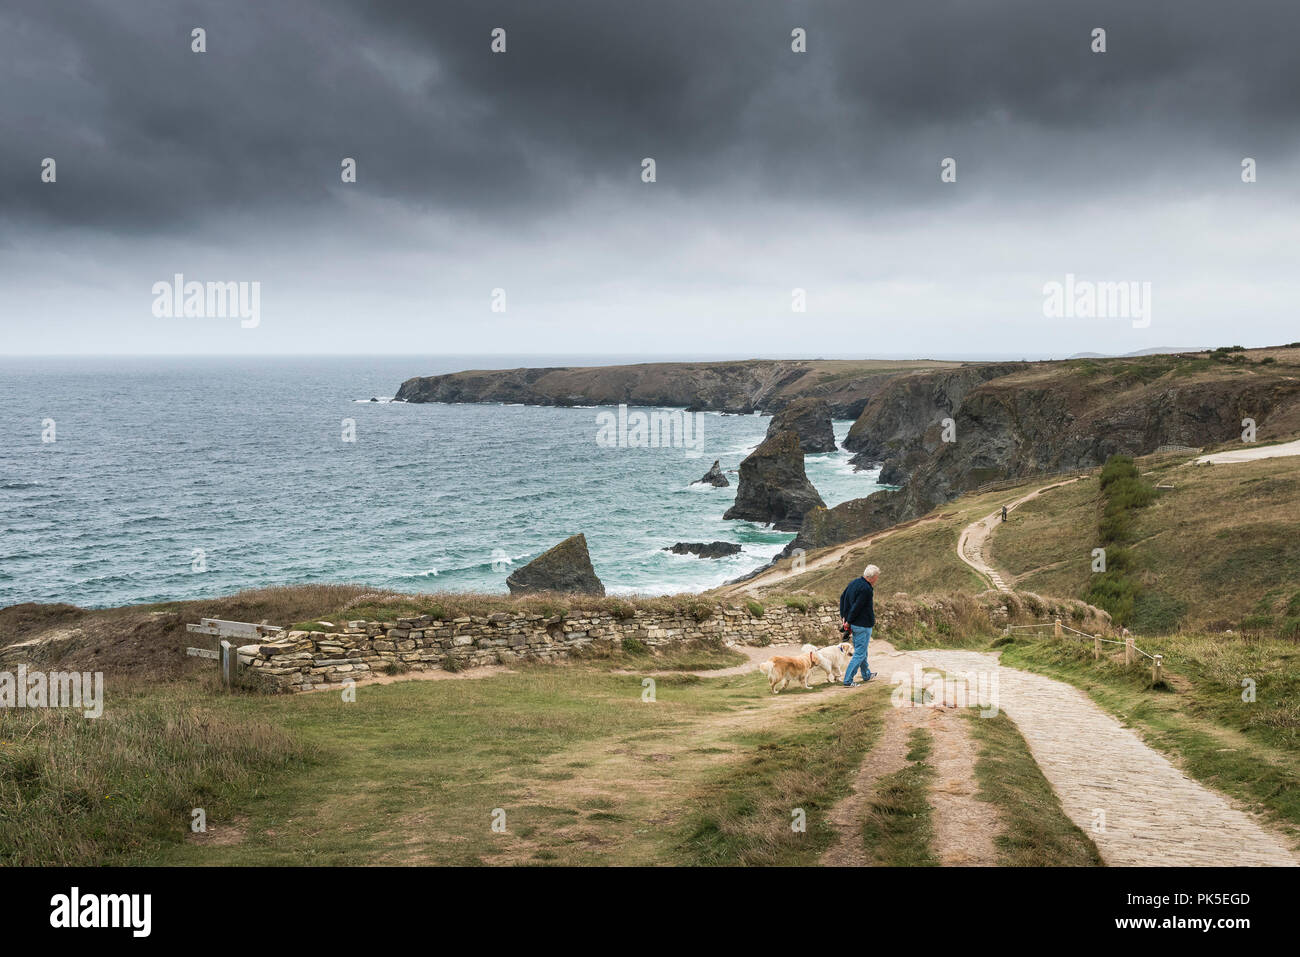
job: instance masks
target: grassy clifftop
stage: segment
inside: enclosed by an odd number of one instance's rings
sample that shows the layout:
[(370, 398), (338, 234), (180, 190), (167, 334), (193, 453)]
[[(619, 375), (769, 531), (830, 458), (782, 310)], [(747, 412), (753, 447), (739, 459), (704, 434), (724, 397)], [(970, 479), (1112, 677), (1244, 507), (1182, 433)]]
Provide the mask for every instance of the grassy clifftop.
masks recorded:
[[(1143, 457), (1136, 460), (1142, 481), (1154, 488), (1154, 501), (1131, 512), (1125, 541), (1131, 578), (1140, 586), (1128, 624), (1138, 633), (1169, 633), (1181, 630), (1243, 631), (1292, 639), (1300, 636), (1300, 458), (1289, 457), (1226, 465), (1195, 465), (1186, 453)], [(883, 567), (879, 593), (953, 591), (979, 593), (990, 585), (957, 557), (957, 542), (963, 528), (1051, 481), (1041, 477), (1010, 488), (962, 496), (916, 520), (837, 547), (809, 550), (806, 571), (789, 577), (790, 559), (745, 585), (761, 596), (766, 589), (832, 598), (870, 561)], [(1117, 545), (1102, 539), (1105, 497), (1095, 472), (1024, 503), (994, 528), (987, 556), (1013, 589), (1064, 598), (1091, 598), (1096, 582), (1093, 549), (1105, 546), (1113, 557)]]

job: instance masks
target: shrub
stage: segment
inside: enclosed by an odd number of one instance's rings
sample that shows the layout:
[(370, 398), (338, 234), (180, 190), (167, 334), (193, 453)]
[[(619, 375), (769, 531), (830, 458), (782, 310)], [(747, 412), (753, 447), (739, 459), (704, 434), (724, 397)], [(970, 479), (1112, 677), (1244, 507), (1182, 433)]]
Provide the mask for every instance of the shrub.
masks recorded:
[(765, 607), (759, 602), (753, 599), (745, 601), (745, 606), (752, 617), (759, 618), (763, 617), (765, 612)]
[(651, 650), (644, 642), (634, 637), (626, 637), (622, 639), (622, 649), (625, 654), (632, 656), (642, 657), (651, 655)]

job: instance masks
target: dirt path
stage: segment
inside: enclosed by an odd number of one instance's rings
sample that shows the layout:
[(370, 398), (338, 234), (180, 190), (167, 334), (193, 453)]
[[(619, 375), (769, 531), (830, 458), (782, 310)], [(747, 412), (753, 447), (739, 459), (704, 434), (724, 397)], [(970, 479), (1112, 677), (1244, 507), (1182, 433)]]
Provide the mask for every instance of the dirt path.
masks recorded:
[(1240, 449), (1201, 456), (1194, 461), (1198, 463), (1231, 464), (1268, 458), (1300, 455), (1300, 439), (1289, 443), (1251, 448)]
[[(1011, 591), (1000, 572), (991, 565), (986, 556), (987, 546), (994, 529), (1001, 521), (1001, 507), (983, 518), (969, 525), (962, 531), (957, 544), (957, 555), (962, 561), (991, 582), (996, 589), (1003, 592)], [(1042, 487), (1009, 503), (1006, 507), (1009, 513), (1020, 505), (1037, 497), (1047, 491), (1076, 482), (1078, 477)]]
[(886, 682), (897, 674), (910, 675), (914, 667), (932, 667), (958, 676), (972, 671), (996, 678), (996, 704), (1016, 723), (1038, 765), (1060, 799), (1065, 813), (1093, 839), (1107, 865), (1190, 865), (1194, 866), (1299, 865), (1300, 860), (1283, 837), (1262, 825), (1225, 797), (1194, 781), (1073, 686), (1046, 677), (1001, 666), (994, 654), (959, 650), (900, 652), (884, 641), (873, 642), (872, 662)]
[(932, 516), (900, 524), (867, 537), (858, 539), (830, 548), (805, 562), (801, 568), (795, 570), (792, 566), (768, 568), (750, 579), (714, 589), (711, 594), (720, 597), (732, 597), (744, 594), (750, 594), (761, 588), (767, 588), (790, 578), (799, 576), (811, 571), (842, 564), (851, 552), (867, 547), (902, 530), (936, 521), (947, 516)]
[(935, 782), (928, 794), (935, 830), (934, 851), (941, 864), (948, 866), (996, 865), (998, 861), (993, 839), (1000, 829), (996, 811), (992, 804), (978, 799), (978, 784), (974, 776), (976, 749), (967, 721), (953, 708), (907, 707), (889, 709), (884, 731), (859, 770), (850, 795), (837, 804), (827, 817), (837, 834), (836, 841), (819, 862), (828, 866), (869, 866), (874, 863), (863, 844), (861, 831), (879, 780), (902, 769), (907, 764), (908, 736), (913, 729), (923, 728), (931, 732), (932, 752), (927, 761), (935, 770)]

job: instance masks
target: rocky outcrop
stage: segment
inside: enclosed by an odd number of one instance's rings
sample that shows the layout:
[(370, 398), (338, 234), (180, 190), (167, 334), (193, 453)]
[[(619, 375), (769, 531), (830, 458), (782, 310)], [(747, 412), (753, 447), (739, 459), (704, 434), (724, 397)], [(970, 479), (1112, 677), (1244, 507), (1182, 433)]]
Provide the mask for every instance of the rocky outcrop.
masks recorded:
[(772, 524), (776, 529), (793, 531), (799, 528), (805, 513), (815, 508), (824, 508), (824, 503), (815, 488), (807, 478), (798, 436), (793, 431), (784, 431), (766, 439), (740, 464), (738, 488), (735, 503), (724, 515), (724, 519), (739, 519)]
[(812, 396), (825, 399), (835, 417), (856, 417), (875, 393), (895, 375), (921, 368), (957, 368), (961, 363), (927, 361), (843, 360), (749, 360), (707, 363), (649, 363), (633, 365), (592, 367), (526, 368), (507, 370), (477, 370), (408, 379), (398, 391), (395, 399), (408, 402), (503, 402), (548, 405), (632, 405), (682, 407), (695, 411), (715, 411), (748, 414), (757, 411), (777, 411), (799, 397)]
[(882, 465), (893, 469), (892, 474), (880, 476), (882, 484), (900, 484), (905, 477), (897, 460), (905, 448), (960, 406), (967, 393), (980, 384), (1028, 367), (1027, 363), (990, 363), (930, 373), (912, 373), (894, 378), (873, 396), (846, 435), (844, 447), (854, 452), (853, 463), (861, 469)]
[(579, 533), (561, 542), (511, 574), (505, 581), (512, 594), (539, 592), (573, 592), (586, 594), (605, 595), (604, 586), (595, 573), (590, 558), (584, 534)]
[(690, 484), (708, 484), (714, 487), (728, 487), (730, 483), (720, 469), (720, 460), (716, 460), (703, 477)]
[(802, 451), (806, 454), (833, 452), (837, 449), (833, 428), (831, 407), (824, 399), (817, 397), (803, 397), (793, 401), (776, 413), (769, 424), (767, 436), (771, 437), (783, 431), (793, 431), (798, 435)]
[[(873, 398), (854, 425), (845, 444), (859, 454), (854, 458), (881, 464), (880, 482), (903, 487), (807, 514), (790, 549), (821, 547), (855, 539), (922, 515), (957, 496), (989, 482), (1027, 478), (1099, 466), (1113, 453), (1145, 455), (1164, 445), (1203, 446), (1240, 439), (1243, 418), (1256, 420), (1260, 437), (1286, 437), (1300, 427), (1300, 349), (1290, 362), (1226, 362), (1199, 355), (1145, 357), (1120, 360), (995, 364), (897, 378)], [(945, 430), (942, 419), (951, 419), (951, 430)]]
[(741, 545), (722, 541), (715, 541), (710, 543), (677, 543), (664, 549), (675, 554), (693, 554), (702, 558), (719, 558), (737, 554), (742, 550)]

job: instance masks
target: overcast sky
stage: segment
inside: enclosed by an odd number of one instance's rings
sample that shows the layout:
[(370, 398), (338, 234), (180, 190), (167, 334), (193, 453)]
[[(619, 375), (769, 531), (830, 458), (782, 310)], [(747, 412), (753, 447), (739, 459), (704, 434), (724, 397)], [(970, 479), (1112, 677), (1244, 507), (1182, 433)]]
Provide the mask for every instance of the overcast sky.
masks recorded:
[[(1297, 340), (1300, 75), (1295, 4), (1246, 0), (1089, 1), (631, 0), (210, 0), (5, 0), (0, 15), (0, 353), (569, 353), (906, 355), (1120, 353), (1157, 346), (1264, 345)], [(230, 318), (155, 317), (153, 285), (181, 273), (186, 280), (261, 283), (257, 327)], [(1072, 274), (1084, 281), (1150, 283), (1150, 321), (1044, 315), (1044, 285)], [(357, 183), (341, 182), (342, 158), (357, 159)], [(1244, 157), (1257, 160), (1258, 182), (1242, 183)], [(792, 52), (792, 29), (807, 30), (807, 53)], [(944, 158), (956, 159), (957, 182), (940, 182)], [(642, 158), (655, 158), (657, 182), (642, 182)], [(193, 28), (206, 30), (206, 53), (191, 51)], [(1091, 52), (1095, 27), (1106, 29), (1106, 53)], [(491, 52), (495, 27), (506, 30), (506, 53)], [(806, 289), (807, 312), (792, 311), (793, 289)], [(56, 182), (41, 182), (44, 158), (56, 160)], [(493, 289), (505, 289), (505, 312), (492, 311)]]

